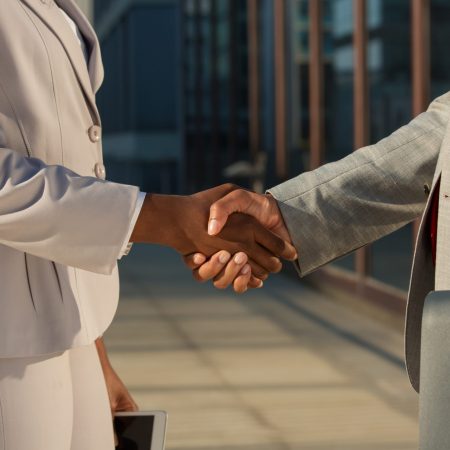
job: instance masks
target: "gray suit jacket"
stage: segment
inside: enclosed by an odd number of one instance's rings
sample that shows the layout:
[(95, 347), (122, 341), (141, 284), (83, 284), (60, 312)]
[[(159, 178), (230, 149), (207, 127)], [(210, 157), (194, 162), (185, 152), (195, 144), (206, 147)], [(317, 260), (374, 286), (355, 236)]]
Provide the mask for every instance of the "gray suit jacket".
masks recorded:
[[(450, 92), (434, 100), (427, 111), (417, 117), (411, 122), (376, 144), (360, 149), (340, 161), (325, 165), (314, 171), (305, 173), (270, 190), (279, 203), (284, 219), (299, 253), (299, 268), (301, 275), (305, 275), (325, 264), (394, 231), (422, 215), (422, 219), (416, 245), (408, 300), (405, 339), (407, 369), (413, 387), (419, 391), (419, 377), (421, 320), (425, 296), (429, 291), (450, 289), (450, 197), (446, 197), (450, 192)], [(432, 260), (430, 240), (426, 228), (426, 220), (431, 197), (424, 194), (424, 184), (430, 185), (432, 194), (439, 176), (441, 183), (438, 230), (438, 246), (436, 272)]]
[(139, 189), (104, 181), (100, 135), (100, 120), (95, 102), (95, 95), (103, 76), (99, 47), (94, 31), (73, 0), (59, 0), (59, 4), (76, 22), (88, 43), (89, 57), (88, 68), (76, 37), (52, 0), (0, 0), (0, 306), (0, 357), (37, 355), (62, 351), (73, 346), (88, 344), (101, 335), (111, 321), (117, 306), (119, 287), (116, 262), (128, 232)]

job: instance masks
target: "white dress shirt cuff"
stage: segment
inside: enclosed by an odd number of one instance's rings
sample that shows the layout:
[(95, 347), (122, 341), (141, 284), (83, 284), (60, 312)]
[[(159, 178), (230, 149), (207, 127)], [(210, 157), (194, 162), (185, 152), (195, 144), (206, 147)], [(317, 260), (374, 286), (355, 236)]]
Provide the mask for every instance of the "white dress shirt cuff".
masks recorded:
[(130, 241), (131, 236), (142, 208), (143, 203), (147, 193), (141, 192), (138, 195), (138, 196), (134, 212), (129, 227), (129, 231), (125, 240), (122, 246), (122, 249), (118, 259), (120, 259), (124, 256), (128, 255), (130, 251), (133, 244)]

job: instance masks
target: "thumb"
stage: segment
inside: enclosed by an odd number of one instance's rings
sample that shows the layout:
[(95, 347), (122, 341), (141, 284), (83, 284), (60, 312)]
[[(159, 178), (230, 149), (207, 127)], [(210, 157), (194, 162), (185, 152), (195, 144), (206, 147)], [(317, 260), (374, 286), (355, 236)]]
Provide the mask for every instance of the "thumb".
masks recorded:
[(230, 215), (236, 212), (244, 212), (248, 207), (248, 199), (245, 190), (235, 190), (225, 196), (211, 205), (210, 210), (210, 214), (208, 224), (208, 235), (216, 235), (223, 229)]

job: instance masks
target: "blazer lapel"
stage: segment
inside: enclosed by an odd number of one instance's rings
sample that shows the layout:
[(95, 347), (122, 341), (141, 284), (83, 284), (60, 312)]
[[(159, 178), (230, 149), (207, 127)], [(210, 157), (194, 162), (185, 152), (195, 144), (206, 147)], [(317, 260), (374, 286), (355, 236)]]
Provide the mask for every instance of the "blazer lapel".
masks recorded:
[(76, 23), (89, 45), (88, 51), (90, 52), (88, 66), (91, 83), (94, 93), (97, 92), (103, 80), (104, 74), (101, 56), (100, 45), (96, 34), (90, 23), (76, 3), (72, 0), (57, 0), (57, 2), (61, 8), (65, 10), (68, 14)]
[[(21, 0), (30, 7), (49, 28), (60, 41), (66, 52), (75, 73), (84, 92), (85, 96), (98, 120), (99, 116), (96, 106), (94, 92), (85, 59), (82, 51), (69, 25), (59, 10), (56, 4), (51, 0), (47, 0), (44, 2), (40, 0)], [(72, 10), (66, 12), (71, 15)], [(68, 2), (64, 1), (64, 7)], [(90, 59), (92, 59), (92, 50), (91, 55)]]

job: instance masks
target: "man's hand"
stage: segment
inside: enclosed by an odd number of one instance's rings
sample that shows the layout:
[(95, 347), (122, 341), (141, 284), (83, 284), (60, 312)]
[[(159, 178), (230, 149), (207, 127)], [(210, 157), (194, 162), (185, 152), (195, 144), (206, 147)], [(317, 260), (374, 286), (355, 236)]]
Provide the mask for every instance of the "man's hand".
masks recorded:
[[(211, 205), (208, 229), (209, 234), (214, 235), (220, 232), (231, 214), (238, 212), (250, 215), (257, 219), (260, 223), (286, 241), (291, 242), (289, 234), (276, 201), (270, 194), (263, 195), (240, 189), (235, 189)], [(195, 279), (202, 282), (213, 279), (215, 287), (224, 288), (232, 284), (236, 292), (244, 292), (249, 288), (262, 287), (262, 280), (255, 277), (245, 277), (234, 262), (219, 258), (220, 252), (209, 259), (204, 255), (198, 253), (185, 257), (185, 262), (193, 271)]]
[(251, 216), (258, 220), (264, 227), (276, 234), (284, 240), (291, 243), (291, 239), (278, 206), (277, 201), (269, 194), (260, 194), (242, 189), (236, 189), (226, 195), (222, 198), (212, 204), (210, 208), (210, 214), (208, 224), (208, 233), (211, 235), (216, 235), (223, 229), (230, 215), (234, 213), (243, 213)]
[(266, 278), (269, 272), (278, 272), (281, 268), (280, 258), (291, 260), (296, 258), (295, 248), (271, 231), (262, 226), (256, 219), (245, 214), (234, 214), (227, 220), (225, 225), (212, 236), (207, 233), (208, 221), (211, 205), (237, 188), (232, 185), (224, 185), (190, 196), (175, 196), (153, 195), (147, 196), (131, 238), (133, 242), (157, 243), (170, 246), (183, 255), (199, 253), (209, 257), (223, 249), (233, 255), (242, 252), (248, 255), (249, 261), (253, 274), (261, 279)]

